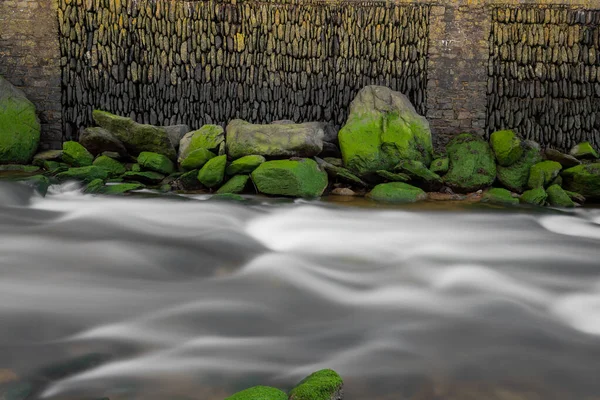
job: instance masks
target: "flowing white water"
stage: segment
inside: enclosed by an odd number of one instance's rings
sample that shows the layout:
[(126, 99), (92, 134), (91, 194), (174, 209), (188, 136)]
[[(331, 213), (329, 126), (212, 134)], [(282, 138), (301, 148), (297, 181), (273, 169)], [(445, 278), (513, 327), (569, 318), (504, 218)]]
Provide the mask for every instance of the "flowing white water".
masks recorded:
[[(205, 198), (147, 197), (108, 198), (82, 195), (75, 186), (57, 188), (44, 200), (13, 184), (0, 189), (0, 370), (10, 370), (35, 388), (30, 398), (221, 399), (232, 392), (256, 384), (273, 384), (286, 390), (305, 375), (320, 368), (335, 368), (346, 380), (346, 399), (472, 399), (473, 384), (500, 387), (479, 395), (492, 399), (597, 399), (600, 392), (600, 210), (588, 209), (571, 212), (466, 208), (450, 211), (408, 208), (384, 209), (344, 208), (318, 203), (255, 200), (248, 205), (209, 201)], [(456, 394), (454, 381), (467, 387), (468, 395)]]

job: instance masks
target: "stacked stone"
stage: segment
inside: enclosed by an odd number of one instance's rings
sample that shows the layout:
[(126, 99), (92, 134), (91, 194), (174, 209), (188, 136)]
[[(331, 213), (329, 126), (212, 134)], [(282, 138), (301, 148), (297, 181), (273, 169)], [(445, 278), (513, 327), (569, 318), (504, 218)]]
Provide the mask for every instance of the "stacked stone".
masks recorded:
[(599, 147), (600, 137), (600, 11), (587, 11), (564, 8), (521, 8), (496, 8), (492, 14), (488, 90), (488, 134), (500, 129), (514, 129), (527, 139), (533, 140), (547, 147), (567, 150), (577, 143), (587, 141)]
[(347, 106), (361, 88), (370, 84), (385, 85), (407, 94), (420, 113), (425, 113), (429, 6), (362, 2), (341, 5), (310, 1), (286, 1), (282, 3), (189, 1), (121, 0), (59, 0), (59, 18), (63, 96), (63, 121), (68, 139), (76, 137), (80, 128), (91, 125), (93, 109), (102, 109), (153, 125), (186, 124), (194, 128), (209, 124), (226, 125), (230, 120), (238, 118), (257, 123), (265, 123), (282, 119), (290, 119), (298, 122), (316, 120), (331, 122), (339, 126), (347, 119)]

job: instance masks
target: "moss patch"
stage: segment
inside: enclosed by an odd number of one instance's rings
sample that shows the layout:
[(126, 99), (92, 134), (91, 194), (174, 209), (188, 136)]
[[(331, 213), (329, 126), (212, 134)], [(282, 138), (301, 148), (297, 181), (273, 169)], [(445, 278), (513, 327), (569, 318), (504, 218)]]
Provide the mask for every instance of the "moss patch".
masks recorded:
[(190, 170), (202, 168), (208, 161), (217, 156), (210, 151), (206, 149), (201, 148), (193, 151), (188, 154), (180, 163), (181, 167), (186, 170)]
[(479, 137), (468, 133), (464, 133), (457, 136), (448, 144), (447, 149), (449, 161), (449, 171), (443, 178), (444, 183), (457, 192), (471, 192), (491, 186), (495, 179), (496, 175), (496, 165), (493, 153), (487, 142)]
[(541, 161), (540, 149), (537, 143), (529, 141), (523, 141), (523, 153), (520, 159), (509, 167), (497, 166), (497, 179), (503, 186), (514, 192), (521, 193), (527, 188), (531, 167), (535, 164)]
[(280, 160), (268, 161), (262, 164), (252, 172), (251, 176), (253, 181), (261, 193), (276, 195), (311, 198), (321, 196), (328, 184), (328, 180), (327, 173), (321, 170), (318, 166), (316, 162), (311, 159), (302, 159), (298, 160)]
[(409, 175), (412, 179), (425, 184), (432, 190), (439, 188), (442, 184), (442, 180), (440, 176), (428, 169), (424, 164), (419, 161), (409, 160), (404, 160), (397, 164), (394, 170), (401, 171)]
[(122, 178), (127, 181), (134, 181), (142, 183), (151, 185), (155, 185), (161, 182), (165, 177), (164, 175), (157, 172), (151, 171), (141, 171), (137, 172), (133, 171), (129, 171), (122, 175)]
[(75, 180), (87, 182), (97, 179), (106, 180), (108, 177), (108, 172), (104, 169), (97, 166), (91, 166), (71, 168), (66, 171), (60, 173), (56, 175), (56, 179), (60, 181)]
[(431, 171), (439, 175), (447, 173), (447, 172), (449, 168), (449, 159), (446, 157), (442, 158), (438, 158), (433, 161), (430, 166), (430, 171)]
[(260, 386), (256, 386), (251, 388), (241, 391), (231, 396), (226, 398), (225, 400), (288, 400), (288, 397), (286, 393), (278, 389), (272, 387)]
[(217, 151), (224, 140), (224, 131), (222, 127), (217, 125), (204, 125), (198, 130), (186, 133), (183, 137), (180, 142), (179, 155), (178, 159), (180, 163), (190, 154), (194, 151), (200, 149), (210, 150), (213, 153)]
[(316, 372), (303, 379), (299, 384), (290, 391), (289, 396), (289, 400), (332, 400), (341, 397), (341, 393), (343, 385), (342, 378), (334, 371), (330, 369), (325, 369)]
[(571, 149), (570, 154), (571, 155), (578, 159), (596, 159), (600, 158), (597, 151), (595, 150), (589, 142), (583, 142), (578, 144)]
[(510, 166), (519, 160), (523, 154), (523, 150), (521, 146), (521, 141), (515, 132), (511, 130), (503, 130), (501, 131), (497, 131), (491, 134), (490, 139), (491, 146), (499, 165), (506, 167)]
[(371, 192), (367, 194), (367, 197), (373, 200), (377, 201), (395, 203), (411, 203), (422, 200), (425, 200), (427, 197), (426, 193), (421, 189), (411, 185), (401, 182), (393, 182), (387, 183), (380, 184), (374, 187)]
[(94, 161), (94, 156), (89, 152), (80, 144), (76, 142), (72, 141), (68, 141), (63, 143), (62, 160), (67, 163), (75, 167), (82, 167), (92, 165), (93, 159)]

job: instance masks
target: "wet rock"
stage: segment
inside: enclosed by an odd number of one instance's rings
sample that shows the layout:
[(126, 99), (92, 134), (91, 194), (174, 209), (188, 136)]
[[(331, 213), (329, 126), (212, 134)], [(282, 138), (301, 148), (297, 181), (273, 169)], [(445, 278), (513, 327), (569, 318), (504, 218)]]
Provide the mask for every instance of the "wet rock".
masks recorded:
[(224, 178), (225, 173), (226, 161), (226, 156), (225, 155), (221, 156), (217, 156), (207, 161), (198, 173), (197, 178), (205, 187), (212, 188), (220, 185)]
[(439, 175), (442, 175), (448, 172), (449, 166), (449, 159), (446, 157), (442, 158), (438, 158), (433, 161), (432, 162), (430, 166), (430, 171), (435, 173)]
[(180, 163), (181, 167), (186, 170), (190, 170), (202, 168), (208, 161), (216, 156), (215, 154), (208, 150), (204, 148), (200, 148), (193, 151), (186, 156)]
[(72, 141), (68, 141), (63, 143), (63, 149), (62, 160), (66, 163), (71, 165), (75, 167), (82, 167), (92, 165), (93, 159), (94, 161), (94, 156), (84, 147), (80, 143)]
[(108, 178), (108, 172), (104, 169), (97, 166), (90, 165), (92, 166), (79, 167), (71, 168), (66, 171), (58, 173), (55, 177), (58, 180), (62, 182), (70, 180), (74, 180), (86, 182), (89, 182), (95, 179), (100, 179), (104, 180)]
[(403, 160), (394, 168), (396, 171), (400, 171), (410, 176), (412, 180), (419, 182), (419, 186), (423, 185), (428, 191), (435, 191), (440, 189), (443, 184), (441, 177), (429, 169), (421, 162), (412, 160)]
[(37, 116), (35, 106), (28, 100), (23, 92), (12, 85), (0, 75), (0, 164), (12, 163), (21, 164), (25, 164), (29, 163), (37, 150), (40, 138), (40, 123)]
[(138, 183), (127, 183), (109, 184), (105, 185), (101, 180), (91, 182), (86, 188), (84, 192), (92, 194), (115, 195), (122, 195), (132, 191), (143, 189), (145, 188), (145, 185)]
[(445, 184), (452, 188), (455, 192), (464, 193), (472, 192), (491, 186), (496, 177), (496, 165), (493, 153), (487, 142), (475, 135), (465, 133), (457, 136), (448, 143), (447, 150), (449, 161), (449, 171), (443, 178)]
[(118, 153), (122, 157), (127, 157), (127, 151), (123, 143), (114, 136), (107, 130), (100, 127), (88, 127), (80, 134), (79, 143), (85, 147), (91, 154), (96, 155), (109, 151)]
[(255, 170), (259, 166), (266, 161), (265, 157), (258, 155), (248, 155), (233, 161), (226, 169), (227, 175), (248, 174)]
[(20, 181), (36, 190), (40, 195), (45, 196), (51, 183), (48, 177), (41, 175), (36, 175), (20, 180)]
[(545, 155), (546, 159), (553, 161), (559, 162), (563, 167), (563, 168), (567, 168), (582, 164), (581, 161), (571, 155), (565, 154), (557, 150), (553, 149), (545, 149)]
[(105, 169), (108, 173), (112, 177), (120, 175), (126, 172), (125, 166), (118, 161), (112, 158), (105, 156), (99, 156), (94, 160), (93, 165)]
[(226, 398), (225, 400), (288, 400), (287, 394), (278, 389), (272, 387), (260, 386), (256, 386), (251, 388), (241, 391), (231, 396)]
[(339, 167), (329, 163), (322, 159), (315, 157), (315, 161), (316, 161), (320, 168), (325, 170), (331, 178), (336, 179), (361, 186), (362, 187), (366, 187), (367, 185), (364, 181), (357, 176), (352, 173), (348, 170), (342, 167)]
[(589, 142), (583, 142), (578, 144), (571, 149), (569, 154), (574, 157), (578, 159), (596, 159), (600, 158), (597, 151), (595, 150)]
[(63, 150), (47, 150), (42, 152), (41, 152), (34, 155), (32, 163), (34, 165), (43, 166), (45, 161), (62, 161), (62, 156)]
[(190, 191), (191, 190), (198, 190), (202, 188), (202, 184), (199, 182), (197, 177), (199, 170), (196, 169), (186, 172), (180, 176), (173, 182), (172, 187), (176, 190)]
[(304, 379), (289, 392), (289, 400), (341, 400), (343, 397), (343, 382), (341, 377), (334, 371), (330, 369), (326, 369), (315, 372)]
[(585, 196), (575, 192), (565, 190), (565, 192), (574, 202), (579, 204), (582, 205), (586, 202), (586, 200)]
[(490, 144), (499, 165), (505, 167), (509, 167), (521, 158), (523, 152), (520, 139), (514, 131), (510, 130), (503, 130), (501, 131), (497, 131), (491, 134), (490, 139)]
[(34, 173), (39, 171), (41, 167), (33, 165), (11, 164), (6, 164), (4, 165), (0, 165), (0, 172), (4, 172), (27, 173)]
[(252, 172), (251, 177), (259, 192), (267, 194), (309, 198), (318, 197), (322, 195), (328, 184), (327, 173), (319, 168), (316, 162), (310, 159), (302, 159), (298, 160), (280, 160), (268, 161), (262, 164)]
[(553, 161), (543, 161), (533, 165), (530, 170), (530, 175), (528, 181), (528, 188), (532, 189), (540, 187), (546, 188), (559, 174), (562, 168), (561, 164), (557, 162)]
[(218, 189), (216, 193), (219, 194), (227, 193), (231, 193), (235, 194), (243, 192), (246, 186), (249, 179), (249, 175), (236, 175), (231, 178), (222, 186)]
[(172, 161), (164, 155), (152, 152), (141, 152), (138, 156), (137, 160), (139, 165), (145, 170), (154, 171), (166, 175), (173, 173), (175, 171), (175, 167)]
[(539, 188), (531, 189), (526, 191), (521, 195), (520, 202), (533, 205), (542, 206), (546, 203), (546, 200), (548, 196), (547, 192), (541, 187), (537, 187)]
[(388, 171), (382, 170), (376, 171), (376, 173), (383, 178), (389, 181), (396, 182), (407, 182), (411, 180), (411, 178), (409, 175), (401, 173), (393, 173)]
[(590, 164), (585, 164), (570, 168), (563, 171), (562, 170), (563, 184), (564, 189), (573, 192), (579, 193), (588, 199), (599, 200), (600, 198), (600, 163), (592, 163)]
[(427, 194), (421, 189), (403, 182), (392, 182), (390, 183), (385, 183), (377, 185), (367, 195), (368, 198), (377, 201), (395, 203), (412, 203), (418, 201), (427, 199)]
[(343, 161), (341, 158), (331, 157), (324, 157), (323, 160), (335, 166), (342, 167), (344, 167)]
[(418, 115), (408, 98), (399, 92), (395, 92), (388, 88), (380, 86), (367, 86), (360, 91), (350, 105), (350, 112), (347, 122), (340, 131), (338, 138), (343, 159), (346, 166), (354, 172), (363, 173), (374, 172), (378, 170), (389, 170), (402, 160), (412, 160), (419, 161), (428, 166), (431, 162), (432, 152), (431, 132), (427, 120), (423, 117)]
[(560, 207), (565, 207), (570, 208), (575, 206), (575, 204), (568, 195), (560, 186), (555, 184), (548, 187), (546, 191), (548, 195), (547, 201), (551, 206)]
[(519, 204), (519, 198), (513, 197), (511, 192), (505, 189), (501, 188), (491, 188), (484, 193), (481, 200), (482, 202), (486, 202), (498, 204), (509, 205), (514, 205)]
[(358, 193), (357, 193), (352, 190), (348, 188), (335, 188), (331, 191), (331, 195), (344, 196), (358, 196)]
[(192, 152), (199, 149), (205, 149), (215, 153), (218, 151), (220, 144), (225, 140), (224, 131), (221, 126), (213, 125), (205, 125), (198, 130), (186, 133), (180, 142), (179, 153), (178, 159), (180, 163), (183, 160)]
[(134, 181), (150, 185), (156, 185), (160, 183), (165, 177), (164, 175), (157, 172), (151, 171), (129, 171), (122, 175), (122, 178), (127, 181)]
[(184, 135), (191, 131), (190, 126), (183, 124), (179, 124), (181, 125), (177, 125), (163, 126), (163, 127), (167, 133), (167, 135), (175, 151), (178, 151), (180, 144), (180, 142)]
[(523, 153), (519, 160), (508, 167), (498, 166), (497, 169), (497, 179), (504, 186), (510, 190), (518, 193), (522, 193), (527, 188), (531, 167), (541, 161), (540, 149), (537, 143), (530, 141), (525, 141), (522, 143)]

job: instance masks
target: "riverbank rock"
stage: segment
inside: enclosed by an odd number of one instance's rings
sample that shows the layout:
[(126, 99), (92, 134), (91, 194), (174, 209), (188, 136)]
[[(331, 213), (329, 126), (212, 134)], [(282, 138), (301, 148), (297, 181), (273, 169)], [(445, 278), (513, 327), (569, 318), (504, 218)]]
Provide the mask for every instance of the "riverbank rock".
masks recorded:
[(180, 163), (181, 167), (186, 170), (190, 170), (202, 168), (208, 161), (217, 156), (212, 152), (204, 148), (200, 148), (189, 153)]
[(430, 191), (436, 191), (440, 189), (443, 184), (441, 177), (429, 169), (419, 161), (409, 160), (404, 160), (395, 166), (394, 170), (403, 172), (404, 173), (411, 177), (411, 180), (416, 181), (421, 186)]
[(34, 165), (43, 166), (46, 161), (62, 161), (62, 156), (63, 150), (47, 150), (38, 153), (34, 155), (32, 163)]
[(197, 176), (198, 180), (205, 186), (209, 188), (215, 187), (221, 184), (224, 178), (226, 165), (226, 155), (217, 156), (208, 160), (200, 170)]
[(191, 130), (189, 126), (184, 124), (176, 125), (163, 126), (172, 145), (176, 152), (179, 150), (180, 144), (181, 139)]
[(337, 179), (343, 181), (363, 187), (365, 187), (368, 185), (361, 179), (355, 175), (345, 168), (333, 165), (322, 159), (318, 157), (315, 157), (315, 160), (321, 169), (325, 170), (328, 174), (330, 178)]
[(406, 96), (401, 93), (382, 86), (367, 86), (360, 91), (350, 105), (349, 119), (339, 132), (338, 138), (343, 159), (346, 167), (358, 173), (374, 172), (378, 170), (389, 170), (402, 160), (411, 160), (420, 161), (428, 167), (431, 161), (433, 150), (429, 125), (426, 119), (418, 114)]
[(28, 100), (24, 93), (20, 90), (16, 88), (0, 75), (0, 164), (26, 164), (30, 162), (36, 151), (39, 144), (41, 128), (39, 120), (37, 116), (35, 107), (32, 102)]
[(588, 199), (600, 200), (600, 163), (592, 163), (590, 164), (584, 164), (564, 170), (561, 174), (563, 178), (563, 186), (565, 190), (578, 193)]
[(501, 131), (497, 131), (491, 134), (490, 139), (490, 143), (499, 165), (505, 167), (511, 166), (521, 158), (523, 152), (520, 139), (514, 131), (510, 130), (503, 130)]
[(127, 181), (133, 181), (146, 184), (152, 185), (156, 185), (160, 183), (165, 177), (164, 175), (154, 171), (129, 171), (122, 175), (122, 178)]
[(570, 151), (570, 155), (571, 155), (578, 159), (596, 159), (600, 158), (597, 151), (595, 150), (589, 142), (582, 142), (573, 147)]
[(109, 174), (106, 170), (97, 166), (90, 165), (92, 166), (79, 167), (71, 168), (66, 171), (59, 173), (54, 177), (58, 180), (62, 182), (70, 180), (74, 180), (86, 182), (89, 182), (95, 179), (99, 179), (106, 180)]
[(341, 400), (343, 397), (343, 382), (341, 377), (334, 371), (330, 369), (326, 369), (315, 372), (304, 379), (289, 392), (289, 400)]
[(75, 167), (82, 167), (92, 165), (93, 159), (94, 161), (94, 156), (84, 147), (80, 143), (72, 141), (68, 141), (63, 143), (62, 160), (66, 163), (71, 165)]
[(28, 177), (18, 180), (30, 187), (34, 188), (41, 196), (45, 196), (51, 183), (48, 177), (41, 175), (36, 175)]
[(221, 194), (228, 193), (235, 194), (242, 193), (246, 186), (249, 179), (249, 175), (236, 175), (231, 178), (216, 191), (217, 194)]
[(312, 198), (321, 196), (328, 184), (328, 180), (327, 173), (319, 168), (316, 162), (311, 159), (300, 159), (298, 160), (278, 160), (268, 161), (262, 164), (252, 172), (251, 177), (259, 192), (266, 194), (308, 198)]
[(523, 203), (540, 206), (543, 206), (546, 202), (548, 195), (544, 188), (538, 187), (540, 188), (531, 189), (526, 191), (521, 195), (520, 202)]
[(115, 115), (101, 110), (93, 110), (93, 118), (96, 123), (122, 142), (130, 154), (136, 156), (140, 153), (146, 151), (162, 154), (172, 160), (176, 160), (176, 152), (164, 128), (150, 125), (136, 123), (132, 119)]
[[(272, 387), (260, 386), (256, 386), (251, 388), (241, 391), (231, 396), (226, 398), (225, 400), (288, 400), (288, 397), (286, 393), (278, 389)], [(315, 398), (314, 400), (319, 400)]]
[(581, 161), (571, 155), (565, 154), (557, 150), (553, 149), (546, 149), (545, 152), (546, 159), (553, 161), (559, 162), (564, 168), (569, 168), (581, 164)]
[(299, 124), (292, 123), (254, 124), (238, 119), (230, 122), (226, 128), (226, 151), (230, 158), (238, 158), (249, 155), (260, 155), (268, 157), (312, 157), (318, 155), (323, 149), (325, 131), (322, 123), (316, 122), (311, 122)]
[(528, 182), (528, 187), (531, 189), (542, 187), (544, 188), (550, 185), (553, 181), (559, 174), (562, 168), (561, 164), (557, 162), (553, 161), (543, 161), (533, 165), (530, 170), (530, 174)]
[(223, 127), (216, 125), (203, 125), (200, 129), (186, 133), (180, 141), (178, 160), (180, 163), (185, 159), (193, 152), (199, 149), (204, 149), (209, 151), (212, 153), (217, 153), (221, 144), (222, 144), (225, 138)]
[(564, 207), (571, 208), (575, 206), (575, 203), (571, 199), (569, 195), (558, 185), (554, 184), (549, 187), (546, 191), (548, 196), (547, 199), (548, 203), (552, 206), (559, 207)]
[(411, 203), (427, 199), (427, 194), (421, 189), (403, 182), (391, 182), (377, 185), (367, 195), (368, 198), (376, 201), (394, 203)]
[(165, 175), (169, 175), (175, 171), (175, 167), (172, 161), (164, 155), (152, 152), (141, 152), (138, 156), (137, 161), (140, 166), (144, 169), (157, 172)]
[(127, 171), (124, 165), (118, 161), (114, 159), (107, 156), (99, 156), (93, 161), (93, 165), (104, 169), (108, 172), (110, 176), (117, 176), (122, 174)]
[(388, 181), (395, 182), (407, 182), (411, 180), (411, 177), (406, 174), (402, 173), (393, 173), (388, 171), (382, 170), (380, 170), (375, 173), (381, 177)]
[(519, 198), (513, 197), (511, 192), (505, 189), (501, 188), (491, 188), (484, 193), (481, 200), (482, 202), (486, 202), (505, 205), (515, 205), (519, 204)]
[(265, 157), (258, 155), (248, 155), (235, 160), (226, 168), (227, 175), (248, 174), (252, 172), (259, 166), (266, 161)]
[(457, 192), (463, 193), (472, 192), (491, 186), (496, 178), (496, 165), (494, 155), (487, 142), (481, 138), (472, 134), (464, 133), (457, 136), (448, 143), (447, 150), (449, 161), (449, 169), (447, 174), (443, 178), (443, 182)]
[(88, 127), (79, 135), (79, 143), (89, 151), (92, 155), (97, 155), (107, 151), (118, 153), (120, 157), (127, 157), (128, 153), (123, 143), (115, 137), (106, 129), (99, 127)]
[(522, 144), (523, 151), (520, 159), (508, 167), (497, 166), (497, 179), (504, 186), (510, 190), (518, 193), (522, 193), (527, 188), (531, 167), (541, 161), (540, 148), (537, 143), (530, 141), (524, 141)]

